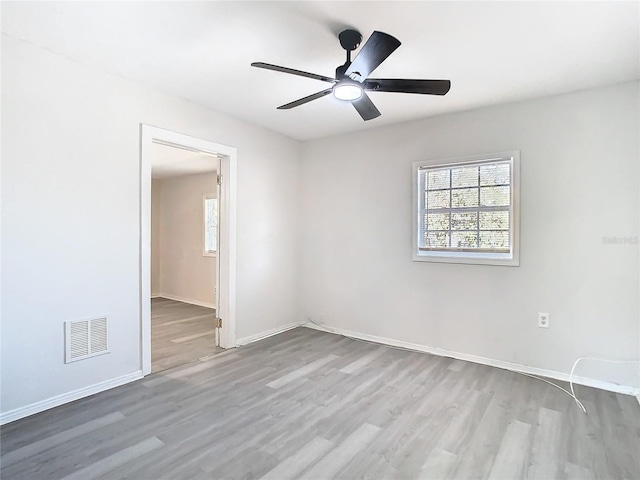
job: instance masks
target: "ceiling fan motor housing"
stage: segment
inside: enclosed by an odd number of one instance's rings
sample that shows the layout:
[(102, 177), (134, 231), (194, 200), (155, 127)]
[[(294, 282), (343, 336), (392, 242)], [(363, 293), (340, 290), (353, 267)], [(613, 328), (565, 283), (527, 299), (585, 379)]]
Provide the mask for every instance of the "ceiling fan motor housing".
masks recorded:
[(348, 78), (345, 73), (351, 62), (347, 61), (346, 63), (337, 67), (335, 73), (335, 79), (339, 81), (345, 78)]

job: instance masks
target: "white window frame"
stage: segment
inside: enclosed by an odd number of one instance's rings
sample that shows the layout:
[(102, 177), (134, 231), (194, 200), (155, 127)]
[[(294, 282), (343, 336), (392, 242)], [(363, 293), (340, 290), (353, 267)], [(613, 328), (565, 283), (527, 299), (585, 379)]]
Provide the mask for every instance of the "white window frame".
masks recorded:
[[(203, 242), (203, 256), (212, 257), (216, 257), (218, 248), (218, 235), (217, 230), (220, 226), (216, 225), (216, 250), (212, 252), (206, 251), (206, 200), (216, 200), (216, 203), (218, 203), (218, 198), (216, 194), (203, 194), (203, 211), (202, 216), (203, 224), (203, 234), (202, 238)], [(217, 211), (219, 208), (219, 203), (216, 206)]]
[[(413, 167), (413, 261), (420, 261), (446, 263), (491, 265), (510, 266), (519, 266), (520, 184), (520, 154), (517, 150), (455, 158), (430, 160), (414, 162)], [(509, 253), (479, 252), (460, 252), (453, 249), (446, 251), (425, 251), (419, 249), (420, 221), (420, 195), (424, 196), (419, 173), (421, 168), (428, 167), (437, 167), (448, 168), (483, 162), (490, 162), (493, 161), (511, 161), (511, 178), (510, 187), (511, 191), (510, 214), (510, 249)]]

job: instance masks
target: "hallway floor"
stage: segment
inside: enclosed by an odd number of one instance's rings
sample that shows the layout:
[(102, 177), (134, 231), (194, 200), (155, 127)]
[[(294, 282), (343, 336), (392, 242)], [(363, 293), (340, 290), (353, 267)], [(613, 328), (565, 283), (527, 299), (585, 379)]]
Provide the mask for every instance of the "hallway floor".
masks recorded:
[(158, 297), (151, 300), (152, 336), (152, 373), (158, 372), (194, 361), (200, 358), (224, 351), (215, 345), (215, 334), (214, 321), (216, 317), (216, 310), (209, 308)]

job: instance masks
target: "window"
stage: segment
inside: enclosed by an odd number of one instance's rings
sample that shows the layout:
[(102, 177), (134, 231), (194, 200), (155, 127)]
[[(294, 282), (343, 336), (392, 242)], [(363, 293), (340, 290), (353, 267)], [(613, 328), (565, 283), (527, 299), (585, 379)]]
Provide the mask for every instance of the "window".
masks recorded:
[(217, 251), (217, 244), (218, 200), (212, 195), (204, 195), (204, 249), (203, 256), (215, 256)]
[(518, 236), (519, 151), (431, 162), (418, 162), (414, 164), (414, 203), (415, 213), (414, 260), (459, 263), (472, 263), (515, 266), (519, 265)]

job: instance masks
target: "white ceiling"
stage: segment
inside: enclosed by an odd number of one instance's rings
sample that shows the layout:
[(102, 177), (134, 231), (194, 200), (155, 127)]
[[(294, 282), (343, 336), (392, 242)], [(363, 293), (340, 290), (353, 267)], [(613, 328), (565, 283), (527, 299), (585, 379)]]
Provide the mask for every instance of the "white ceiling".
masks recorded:
[[(429, 1), (415, 2), (178, 2), (2, 2), (2, 31), (75, 60), (263, 126), (301, 140), (396, 123), (422, 117), (640, 79), (639, 2), (435, 2)], [(278, 111), (275, 107), (326, 88), (328, 83), (250, 67), (250, 62), (261, 61), (331, 76), (346, 57), (335, 35), (346, 27), (357, 28), (366, 39), (374, 29), (396, 36), (403, 44), (375, 72), (375, 77), (451, 79), (452, 89), (445, 97), (374, 92), (370, 94), (383, 116), (364, 123), (352, 107), (329, 96), (288, 111)]]
[(217, 158), (210, 155), (188, 151), (179, 148), (153, 143), (151, 149), (152, 178), (157, 179), (179, 176), (212, 172), (217, 171)]

